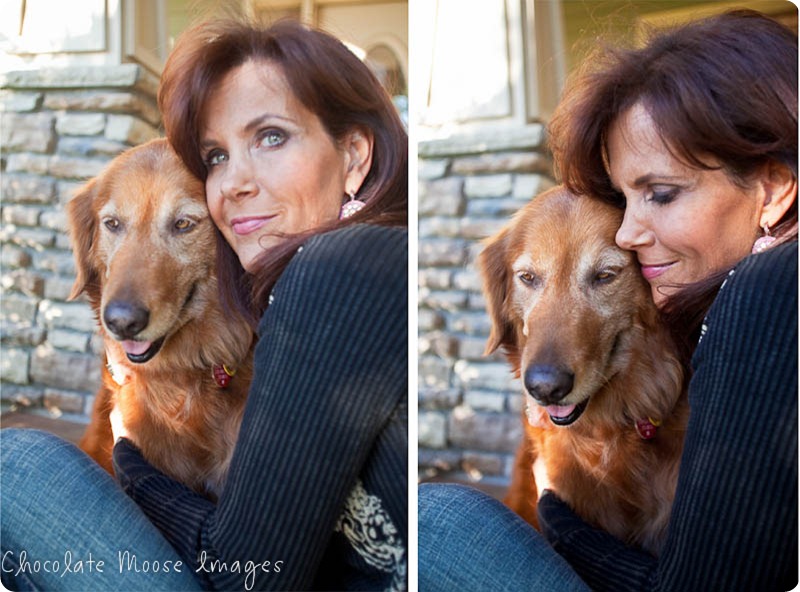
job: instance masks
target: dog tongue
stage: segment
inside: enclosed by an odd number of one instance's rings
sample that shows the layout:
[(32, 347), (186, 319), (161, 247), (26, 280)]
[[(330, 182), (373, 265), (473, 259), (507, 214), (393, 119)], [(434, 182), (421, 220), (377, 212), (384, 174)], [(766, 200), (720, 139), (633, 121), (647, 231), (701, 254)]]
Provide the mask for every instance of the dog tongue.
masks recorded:
[(135, 341), (127, 340), (121, 342), (121, 346), (127, 354), (134, 355), (140, 355), (146, 352), (151, 346), (153, 342)]
[(563, 406), (555, 405), (546, 406), (547, 413), (552, 417), (559, 418), (563, 418), (567, 417), (576, 409), (576, 404)]

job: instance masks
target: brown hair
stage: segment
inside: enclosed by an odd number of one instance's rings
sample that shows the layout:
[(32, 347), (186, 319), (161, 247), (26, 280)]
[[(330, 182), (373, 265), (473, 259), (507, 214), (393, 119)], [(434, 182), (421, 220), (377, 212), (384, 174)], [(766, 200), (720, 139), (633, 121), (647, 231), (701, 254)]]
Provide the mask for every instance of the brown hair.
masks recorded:
[(370, 170), (356, 196), (368, 205), (354, 216), (300, 234), (289, 236), (279, 245), (264, 251), (255, 264), (256, 271), (249, 274), (244, 271), (232, 249), (217, 231), (219, 284), (224, 303), (245, 312), (254, 324), (265, 307), (268, 294), (299, 246), (310, 236), (357, 222), (394, 226), (407, 226), (407, 134), (392, 102), (372, 72), (340, 41), (331, 35), (288, 20), (264, 28), (236, 20), (217, 20), (197, 25), (181, 35), (167, 61), (162, 76), (158, 99), (168, 139), (189, 169), (201, 179), (206, 180), (207, 171), (201, 155), (200, 136), (204, 108), (213, 90), (227, 72), (251, 59), (264, 60), (279, 66), (296, 98), (317, 117), (335, 142), (355, 129), (361, 129), (373, 135), (373, 156)]
[[(583, 62), (581, 69), (570, 79), (549, 126), (549, 141), (562, 182), (573, 192), (597, 197), (624, 206), (624, 198), (612, 185), (606, 166), (606, 140), (611, 125), (635, 103), (643, 103), (673, 155), (687, 164), (705, 170), (714, 168), (702, 159), (712, 156), (733, 182), (744, 186), (766, 163), (777, 162), (789, 167), (797, 179), (797, 119), (798, 97), (797, 36), (787, 28), (754, 11), (735, 10), (657, 34), (642, 48), (600, 48)], [(663, 311), (679, 338), (693, 340), (727, 270), (679, 292), (666, 303)], [(772, 231), (781, 242), (797, 239), (797, 200)]]

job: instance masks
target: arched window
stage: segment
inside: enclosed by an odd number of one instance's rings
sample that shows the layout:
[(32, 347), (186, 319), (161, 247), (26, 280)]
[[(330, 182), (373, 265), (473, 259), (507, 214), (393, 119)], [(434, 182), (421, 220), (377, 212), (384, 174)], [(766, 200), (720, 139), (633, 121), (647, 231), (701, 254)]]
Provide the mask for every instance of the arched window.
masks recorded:
[(393, 97), (400, 95), (407, 95), (407, 82), (403, 73), (400, 61), (392, 49), (384, 44), (380, 44), (374, 46), (368, 50), (365, 59), (366, 64), (370, 67), (389, 94)]

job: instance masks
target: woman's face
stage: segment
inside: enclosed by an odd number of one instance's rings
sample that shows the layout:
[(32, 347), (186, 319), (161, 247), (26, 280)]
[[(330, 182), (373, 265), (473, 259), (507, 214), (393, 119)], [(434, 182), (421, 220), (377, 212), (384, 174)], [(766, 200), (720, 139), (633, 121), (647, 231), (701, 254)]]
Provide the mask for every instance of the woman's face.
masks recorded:
[(732, 266), (747, 255), (759, 233), (759, 223), (764, 197), (760, 184), (752, 183), (753, 189), (744, 189), (734, 184), (722, 170), (702, 170), (690, 167), (673, 157), (660, 137), (648, 112), (640, 103), (625, 112), (610, 128), (607, 146), (610, 176), (615, 187), (624, 193), (626, 200), (624, 220), (616, 235), (616, 242), (620, 247), (636, 252), (644, 276), (650, 284), (654, 300), (658, 306), (682, 284), (694, 282)]
[(206, 185), (207, 202), (213, 220), (238, 256), (245, 270), (252, 271), (253, 261), (263, 250), (280, 243), (282, 233), (297, 233), (336, 219), (345, 196), (345, 183), (351, 156), (347, 150), (340, 149), (324, 128), (320, 119), (297, 100), (279, 67), (267, 61), (248, 61), (226, 73), (206, 104), (200, 136), (202, 155), (208, 170)]

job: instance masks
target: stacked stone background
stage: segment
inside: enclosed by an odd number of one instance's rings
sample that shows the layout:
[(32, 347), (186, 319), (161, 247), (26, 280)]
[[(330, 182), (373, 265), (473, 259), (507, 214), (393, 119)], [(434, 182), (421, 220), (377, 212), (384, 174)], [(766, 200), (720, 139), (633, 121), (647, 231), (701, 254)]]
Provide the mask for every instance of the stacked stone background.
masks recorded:
[(552, 163), (545, 147), (543, 125), (534, 125), (480, 137), (468, 137), (422, 142), (418, 148), (419, 204), (418, 292), (419, 368), (419, 478), (469, 482), (495, 490), (507, 486), (513, 465), (513, 458), (522, 435), (521, 412), (522, 400), (520, 380), (513, 378), (501, 351), (487, 357), (483, 355), (490, 326), (475, 260), (482, 247), (481, 241), (499, 231), (516, 211), (535, 196), (553, 185)]
[(89, 413), (100, 378), (102, 345), (95, 331), (96, 321), (84, 298), (69, 300), (76, 272), (67, 231), (65, 205), (88, 178), (96, 176), (113, 157), (126, 148), (159, 136), (160, 117), (155, 101), (158, 79), (135, 63), (115, 66), (8, 72), (0, 76), (0, 207), (1, 275), (0, 312), (0, 373), (3, 408), (23, 408), (38, 413), (79, 418)]

